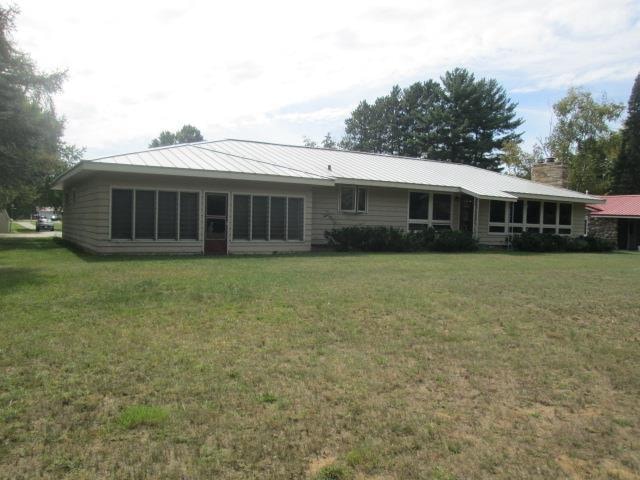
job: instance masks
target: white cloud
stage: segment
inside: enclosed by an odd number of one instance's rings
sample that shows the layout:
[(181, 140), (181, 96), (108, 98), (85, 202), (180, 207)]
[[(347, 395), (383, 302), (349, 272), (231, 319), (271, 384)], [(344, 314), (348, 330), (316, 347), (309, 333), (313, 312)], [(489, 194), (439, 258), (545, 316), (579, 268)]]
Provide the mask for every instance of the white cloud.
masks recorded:
[[(640, 67), (640, 8), (638, 2), (625, 0), (507, 1), (415, 1), (235, 2), (113, 1), (107, 2), (22, 0), (16, 40), (44, 69), (69, 68), (69, 79), (56, 104), (67, 119), (66, 140), (89, 147), (90, 152), (121, 151), (123, 145), (139, 144), (141, 148), (161, 130), (191, 123), (200, 127), (207, 138), (275, 135), (270, 140), (300, 142), (300, 122), (310, 122), (310, 135), (318, 129), (336, 130), (351, 107), (367, 92), (407, 83), (408, 79), (436, 77), (449, 68), (462, 66), (499, 78), (507, 75), (514, 91), (532, 91), (578, 84), (633, 78)], [(290, 105), (316, 104), (316, 110), (303, 109), (279, 114)]]

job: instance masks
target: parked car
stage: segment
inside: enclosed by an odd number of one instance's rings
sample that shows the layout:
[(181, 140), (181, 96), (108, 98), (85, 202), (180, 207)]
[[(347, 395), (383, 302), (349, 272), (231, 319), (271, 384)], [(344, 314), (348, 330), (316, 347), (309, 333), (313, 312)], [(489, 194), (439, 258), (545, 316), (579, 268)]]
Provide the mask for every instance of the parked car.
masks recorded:
[(39, 216), (36, 222), (36, 232), (39, 232), (45, 230), (54, 231), (54, 227), (53, 222), (48, 218), (43, 216)]

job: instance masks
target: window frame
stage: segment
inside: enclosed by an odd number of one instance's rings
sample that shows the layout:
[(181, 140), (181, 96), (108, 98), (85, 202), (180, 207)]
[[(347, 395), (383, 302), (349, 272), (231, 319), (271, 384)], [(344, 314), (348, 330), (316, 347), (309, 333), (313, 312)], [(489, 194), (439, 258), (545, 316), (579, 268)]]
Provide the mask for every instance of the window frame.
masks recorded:
[[(560, 209), (560, 204), (568, 204), (571, 208), (571, 218), (573, 218), (573, 203), (564, 201), (548, 201), (536, 199), (519, 198), (523, 205), (522, 222), (513, 222), (513, 209), (510, 205), (515, 205), (516, 202), (509, 202), (505, 201), (505, 222), (491, 222), (490, 217), (490, 202), (489, 205), (489, 218), (487, 230), (488, 235), (493, 236), (501, 236), (517, 234), (527, 231), (542, 232), (552, 229), (554, 234), (565, 236), (571, 236), (573, 233), (573, 223), (565, 225), (559, 223)], [(548, 223), (544, 223), (544, 203), (552, 203), (556, 205), (555, 220), (555, 224)], [(528, 202), (536, 202), (540, 204), (540, 208), (537, 222), (528, 223)], [(492, 228), (504, 227), (501, 231), (491, 231)]]
[[(230, 193), (230, 202), (231, 200), (230, 211), (231, 227), (229, 228), (230, 234), (229, 242), (246, 243), (251, 242), (286, 243), (302, 243), (306, 241), (307, 235), (307, 224), (305, 218), (305, 212), (307, 200), (306, 196), (302, 195), (275, 194), (267, 193), (253, 193), (240, 191)], [(236, 195), (249, 197), (249, 239), (235, 239), (233, 236), (233, 225), (235, 224), (234, 205)], [(267, 208), (267, 239), (253, 239), (253, 196), (260, 197), (268, 197)], [(285, 199), (284, 223), (285, 239), (271, 239), (271, 199), (275, 197)], [(289, 234), (288, 230), (289, 224), (289, 199), (291, 198), (302, 200), (302, 239), (289, 239)]]
[[(175, 188), (151, 188), (144, 186), (124, 186), (115, 184), (110, 186), (109, 191), (109, 207), (108, 240), (115, 243), (130, 242), (177, 243), (175, 242), (188, 243), (202, 243), (202, 205), (203, 194), (201, 190), (195, 189)], [(113, 190), (130, 190), (132, 193), (132, 237), (128, 239), (112, 238), (112, 213)], [(155, 215), (154, 238), (136, 238), (135, 224), (136, 220), (136, 191), (155, 191), (155, 203), (154, 205)], [(176, 226), (177, 230), (176, 239), (158, 239), (158, 196), (160, 191), (165, 192), (175, 192), (178, 198), (176, 204), (177, 211), (176, 220)], [(198, 221), (196, 232), (196, 239), (186, 239), (180, 238), (180, 192), (197, 194), (197, 199), (196, 203), (197, 209), (196, 217)]]
[[(361, 186), (355, 185), (341, 185), (339, 189), (338, 202), (338, 213), (355, 214), (364, 214), (368, 213), (369, 196), (370, 196), (369, 188)], [(354, 208), (352, 209), (342, 209), (342, 195), (345, 190), (353, 190)], [(360, 210), (359, 206), (360, 192), (364, 192), (365, 196), (365, 208)]]
[[(442, 229), (442, 227), (448, 227), (451, 231), (453, 228), (454, 204), (454, 193), (441, 191), (409, 190), (407, 194), (407, 231), (417, 231), (410, 228), (411, 225), (420, 225), (426, 228)], [(410, 217), (411, 209), (411, 193), (424, 194), (428, 195), (427, 215), (427, 219), (413, 219)], [(435, 220), (433, 217), (434, 195), (441, 195), (448, 196), (450, 200), (449, 220)]]

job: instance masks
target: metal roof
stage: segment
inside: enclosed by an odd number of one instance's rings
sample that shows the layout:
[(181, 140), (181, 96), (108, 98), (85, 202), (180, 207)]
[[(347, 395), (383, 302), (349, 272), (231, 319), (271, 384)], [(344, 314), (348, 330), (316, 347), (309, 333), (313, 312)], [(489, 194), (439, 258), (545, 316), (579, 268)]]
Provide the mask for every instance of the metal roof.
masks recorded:
[[(586, 203), (599, 203), (599, 198), (569, 190), (550, 186), (467, 165), (408, 157), (286, 145), (244, 140), (227, 139), (156, 148), (134, 153), (112, 156), (81, 162), (80, 169), (100, 170), (102, 166), (114, 170), (120, 165), (124, 171), (133, 171), (131, 167), (138, 167), (150, 173), (160, 173), (159, 169), (166, 170), (165, 174), (187, 171), (194, 176), (207, 172), (247, 175), (269, 181), (294, 181), (298, 180), (302, 183), (342, 184), (347, 183), (391, 186), (405, 188), (431, 187), (443, 190), (460, 191), (479, 197), (514, 201), (521, 196), (564, 199)], [(63, 183), (66, 175), (72, 174), (73, 169), (58, 179), (57, 184)]]
[(607, 203), (596, 205), (588, 205), (591, 216), (600, 217), (640, 217), (640, 195), (613, 195), (599, 197)]

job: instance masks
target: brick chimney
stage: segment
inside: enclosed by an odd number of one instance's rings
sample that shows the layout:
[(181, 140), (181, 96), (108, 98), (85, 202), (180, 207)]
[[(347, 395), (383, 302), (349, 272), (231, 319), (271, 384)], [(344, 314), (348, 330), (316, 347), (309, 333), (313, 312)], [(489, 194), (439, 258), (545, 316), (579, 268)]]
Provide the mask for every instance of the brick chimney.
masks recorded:
[(568, 170), (564, 164), (556, 162), (554, 157), (549, 157), (533, 165), (531, 175), (531, 179), (534, 181), (552, 186), (566, 188), (568, 184)]

